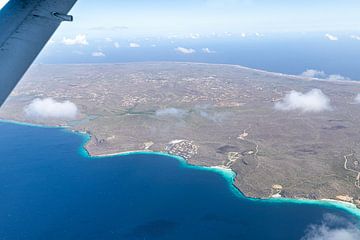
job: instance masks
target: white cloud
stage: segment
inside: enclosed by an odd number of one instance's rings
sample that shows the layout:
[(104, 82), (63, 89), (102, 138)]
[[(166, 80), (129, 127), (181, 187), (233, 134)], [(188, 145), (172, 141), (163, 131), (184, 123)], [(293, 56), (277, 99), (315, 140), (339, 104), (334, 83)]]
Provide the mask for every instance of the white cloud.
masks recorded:
[(194, 39), (198, 39), (202, 36), (201, 35), (197, 33), (193, 34), (193, 33), (189, 35), (189, 38)]
[(166, 109), (157, 110), (155, 114), (157, 115), (155, 116), (162, 116), (160, 117), (166, 116), (178, 118), (182, 118), (186, 116), (187, 114), (187, 112), (185, 110), (177, 108), (164, 108)]
[(360, 94), (357, 94), (357, 95), (354, 100), (356, 104), (360, 104)]
[(80, 34), (78, 35), (76, 35), (75, 38), (68, 38), (64, 37), (62, 41), (63, 44), (68, 45), (87, 45), (89, 44), (87, 40), (86, 35)]
[(226, 32), (225, 31), (224, 36), (228, 37), (232, 37), (233, 35), (234, 34), (230, 32)]
[(140, 44), (136, 43), (130, 43), (129, 46), (131, 48), (140, 48), (141, 47)]
[(192, 54), (196, 52), (194, 49), (181, 47), (177, 47), (176, 49), (175, 47), (175, 51), (182, 54)]
[(110, 37), (106, 37), (104, 40), (107, 42), (112, 42), (114, 40)]
[(341, 80), (349, 80), (349, 78), (343, 76), (338, 74), (331, 74), (333, 75), (328, 75), (327, 80), (334, 80), (332, 81)]
[(208, 48), (202, 48), (202, 52), (204, 53), (211, 54), (212, 53), (216, 53), (216, 51), (211, 50)]
[(119, 42), (114, 42), (114, 47), (116, 48), (120, 48), (120, 46)]
[(321, 71), (313, 69), (309, 69), (305, 71), (301, 74), (301, 76), (311, 78), (326, 78), (327, 75), (326, 75), (324, 71)]
[(319, 112), (331, 109), (330, 103), (330, 99), (319, 89), (313, 89), (306, 93), (297, 92), (293, 90), (284, 97), (282, 101), (275, 103), (275, 109), (283, 111), (299, 110), (303, 112)]
[(310, 225), (305, 236), (300, 240), (360, 240), (360, 230), (355, 226), (347, 221), (347, 219), (338, 217), (334, 215), (326, 214), (321, 224), (319, 225)]
[(24, 108), (25, 114), (29, 117), (31, 118), (46, 119), (52, 118), (57, 119), (75, 119), (78, 111), (77, 106), (73, 103), (69, 101), (59, 102), (51, 98), (46, 98), (44, 99), (35, 99), (28, 105)]
[(209, 112), (205, 110), (200, 110), (199, 113), (200, 116), (208, 120), (213, 122), (220, 123), (224, 121), (230, 114), (225, 112), (214, 112), (216, 113)]
[(245, 38), (246, 36), (247, 38), (247, 34), (245, 33), (241, 33), (241, 37)]
[(359, 40), (360, 42), (360, 36), (356, 35), (351, 35), (350, 37), (355, 40)]
[(337, 41), (338, 39), (338, 37), (328, 33), (326, 34), (325, 35), (325, 36), (328, 40), (333, 41)]
[(330, 80), (336, 81), (337, 80), (350, 80), (350, 79), (341, 75), (337, 74), (331, 74), (329, 75), (327, 74), (323, 71), (315, 70), (313, 69), (309, 69), (305, 71), (300, 75), (307, 78), (314, 78)]
[(106, 56), (103, 52), (99, 51), (95, 51), (97, 52), (93, 52), (92, 55), (94, 57), (105, 57)]

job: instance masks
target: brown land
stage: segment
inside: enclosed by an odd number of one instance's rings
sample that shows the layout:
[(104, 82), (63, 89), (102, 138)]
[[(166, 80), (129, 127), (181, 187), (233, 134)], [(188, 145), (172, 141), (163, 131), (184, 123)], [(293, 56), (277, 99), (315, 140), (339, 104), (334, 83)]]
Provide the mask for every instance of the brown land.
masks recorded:
[[(37, 65), (32, 68), (0, 111), (0, 118), (49, 125), (65, 125), (76, 131), (87, 131), (92, 137), (86, 148), (92, 155), (98, 155), (141, 150), (160, 151), (182, 156), (191, 164), (210, 166), (221, 166), (230, 168), (237, 173), (235, 185), (247, 196), (265, 198), (274, 195), (293, 198), (324, 199), (345, 196), (356, 204), (360, 196), (359, 182), (360, 170), (358, 160), (360, 152), (360, 105), (353, 104), (354, 96), (360, 92), (360, 84), (355, 82), (325, 81), (306, 79), (299, 77), (254, 70), (238, 66), (182, 63), (134, 63), (128, 64), (82, 65)], [(274, 103), (282, 98), (291, 90), (305, 92), (315, 88), (321, 89), (331, 100), (332, 110), (318, 113), (304, 113), (297, 111), (282, 112), (274, 109)], [(79, 114), (76, 120), (38, 119), (28, 118), (24, 113), (24, 108), (35, 98), (51, 97), (59, 101), (70, 100), (78, 106)]]

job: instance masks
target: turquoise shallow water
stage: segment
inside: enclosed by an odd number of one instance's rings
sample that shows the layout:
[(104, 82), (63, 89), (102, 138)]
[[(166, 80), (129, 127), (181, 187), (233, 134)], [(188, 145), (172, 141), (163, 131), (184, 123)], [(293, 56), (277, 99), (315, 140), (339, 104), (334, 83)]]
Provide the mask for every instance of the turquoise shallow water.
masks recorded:
[(187, 165), (183, 159), (162, 154), (140, 153), (102, 158), (93, 158), (88, 156), (82, 147), (87, 139), (85, 135), (75, 134), (63, 129), (39, 127), (0, 122), (0, 239), (288, 239), (316, 239), (311, 237), (320, 234), (337, 234), (341, 231), (351, 237), (359, 237), (359, 218), (354, 209), (346, 209), (342, 206), (313, 201), (285, 200), (262, 200), (246, 198), (231, 185), (233, 173), (206, 168)]

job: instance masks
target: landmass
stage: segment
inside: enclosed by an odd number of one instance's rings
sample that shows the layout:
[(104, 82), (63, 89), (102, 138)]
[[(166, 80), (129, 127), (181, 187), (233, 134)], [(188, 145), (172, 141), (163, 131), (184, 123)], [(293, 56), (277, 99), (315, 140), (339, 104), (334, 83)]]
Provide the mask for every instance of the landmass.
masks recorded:
[[(185, 158), (189, 164), (230, 169), (236, 173), (235, 186), (247, 196), (258, 198), (286, 198), (331, 199), (348, 202), (360, 206), (360, 121), (360, 105), (353, 104), (354, 94), (360, 93), (360, 83), (349, 81), (329, 81), (312, 79), (251, 69), (239, 66), (210, 64), (157, 62), (151, 63), (108, 64), (90, 65), (36, 65), (32, 67), (0, 111), (0, 118), (10, 120), (54, 126), (66, 126), (73, 130), (90, 134), (91, 139), (85, 147), (90, 154), (95, 156), (116, 154), (120, 152), (139, 151), (149, 151), (164, 152)], [(291, 90), (305, 92), (315, 88), (320, 89), (331, 99), (332, 110), (316, 113), (308, 113), (296, 111), (279, 111), (274, 108), (274, 104), (282, 99)], [(61, 101), (72, 101), (79, 109), (76, 119), (68, 120), (32, 118), (25, 114), (24, 110), (34, 99), (49, 97)]]

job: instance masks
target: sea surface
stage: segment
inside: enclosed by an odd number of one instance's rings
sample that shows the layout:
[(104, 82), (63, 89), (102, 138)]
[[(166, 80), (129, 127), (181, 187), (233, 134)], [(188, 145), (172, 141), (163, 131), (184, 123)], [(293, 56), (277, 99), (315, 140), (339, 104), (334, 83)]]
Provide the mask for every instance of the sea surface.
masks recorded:
[[(103, 39), (89, 39), (90, 44), (86, 46), (64, 46), (59, 39), (57, 43), (49, 44), (38, 59), (37, 63), (65, 64), (88, 63), (146, 62), (151, 61), (169, 61), (194, 62), (241, 65), (252, 68), (287, 74), (298, 75), (309, 69), (323, 71), (328, 75), (340, 75), (351, 80), (360, 80), (360, 69), (358, 65), (360, 54), (360, 41), (351, 38), (349, 34), (337, 34), (339, 41), (330, 41), (324, 37), (324, 34), (271, 34), (260, 37), (248, 37), (244, 38), (234, 37), (187, 39), (159, 39), (155, 38), (120, 40), (114, 38), (112, 42), (107, 42)], [(179, 46), (196, 51), (191, 54), (182, 54), (176, 51)], [(92, 52), (100, 50), (104, 53), (104, 57), (92, 57)], [(129, 48), (129, 42), (139, 43), (140, 48)], [(212, 52), (204, 53), (202, 48), (207, 48)], [(119, 43), (119, 48), (114, 48), (114, 42)]]
[(59, 128), (48, 128), (0, 122), (0, 240), (81, 239), (182, 239), (275, 239), (279, 240), (316, 239), (317, 234), (332, 234), (343, 233), (351, 234), (342, 236), (359, 236), (359, 216), (352, 209), (346, 210), (339, 206), (325, 203), (289, 200), (275, 201), (251, 199), (245, 197), (231, 185), (233, 174), (212, 169), (187, 165), (182, 159), (162, 154), (136, 153), (120, 156), (91, 158), (82, 147), (89, 137)]

